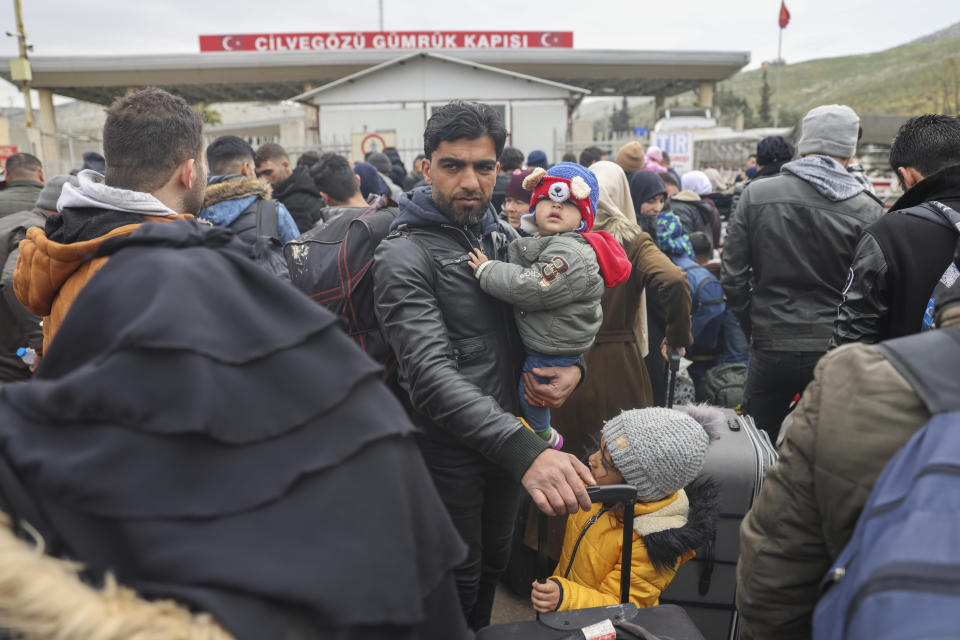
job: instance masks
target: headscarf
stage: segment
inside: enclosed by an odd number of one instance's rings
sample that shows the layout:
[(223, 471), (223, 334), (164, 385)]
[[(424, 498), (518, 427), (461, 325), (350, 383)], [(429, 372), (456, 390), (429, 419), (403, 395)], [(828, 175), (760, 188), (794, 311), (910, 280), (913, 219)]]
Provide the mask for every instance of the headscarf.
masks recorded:
[(637, 223), (634, 203), (631, 197), (631, 188), (623, 168), (614, 162), (606, 161), (599, 161), (589, 166), (597, 178), (599, 185), (599, 195), (594, 229), (607, 231), (622, 245), (626, 245), (642, 231)]
[(700, 196), (708, 195), (712, 192), (712, 188), (710, 180), (704, 172), (700, 171), (691, 171), (684, 174), (681, 179), (681, 190), (688, 190)]
[(658, 173), (662, 173), (668, 170), (664, 163), (663, 159), (662, 150), (656, 146), (651, 146), (647, 149), (645, 158), (644, 169)]
[(705, 169), (703, 173), (708, 177), (713, 192), (724, 192), (728, 187), (718, 170), (711, 168)]
[(360, 188), (363, 199), (367, 199), (371, 193), (387, 197), (391, 197), (391, 191), (374, 166), (366, 162), (358, 162), (354, 164), (354, 173), (361, 177)]

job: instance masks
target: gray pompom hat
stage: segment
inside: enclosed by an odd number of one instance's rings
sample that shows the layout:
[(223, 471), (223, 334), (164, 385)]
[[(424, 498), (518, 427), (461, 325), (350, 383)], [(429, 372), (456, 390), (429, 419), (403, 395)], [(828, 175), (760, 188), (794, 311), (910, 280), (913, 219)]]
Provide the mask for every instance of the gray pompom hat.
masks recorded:
[(624, 478), (625, 482), (636, 487), (638, 502), (653, 502), (668, 497), (693, 481), (702, 470), (711, 437), (700, 422), (683, 411), (655, 407), (625, 411), (605, 424), (602, 430), (606, 445), (614, 464)]

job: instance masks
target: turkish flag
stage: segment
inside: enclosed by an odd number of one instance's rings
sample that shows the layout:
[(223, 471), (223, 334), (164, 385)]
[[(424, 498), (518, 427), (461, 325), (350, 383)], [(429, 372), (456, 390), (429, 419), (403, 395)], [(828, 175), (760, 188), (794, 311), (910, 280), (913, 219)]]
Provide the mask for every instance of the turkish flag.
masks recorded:
[(782, 29), (786, 28), (790, 20), (790, 14), (787, 8), (786, 8), (784, 0), (782, 0), (781, 5), (779, 16), (779, 27)]

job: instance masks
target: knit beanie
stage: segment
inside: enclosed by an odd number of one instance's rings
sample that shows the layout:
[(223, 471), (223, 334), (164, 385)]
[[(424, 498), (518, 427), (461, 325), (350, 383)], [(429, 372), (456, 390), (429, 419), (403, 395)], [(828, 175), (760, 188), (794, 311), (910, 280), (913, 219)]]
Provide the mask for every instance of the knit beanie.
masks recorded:
[(596, 213), (596, 208), (599, 195), (599, 184), (594, 173), (580, 164), (568, 162), (560, 162), (546, 171), (540, 168), (534, 169), (522, 182), (523, 187), (532, 191), (530, 213), (532, 213), (540, 201), (547, 198), (555, 202), (569, 202), (577, 207), (580, 212), (583, 222), (577, 232), (589, 232), (592, 228)]
[(538, 167), (546, 169), (548, 165), (548, 160), (545, 152), (538, 149), (530, 152), (526, 161), (527, 168), (533, 168)]
[(626, 482), (637, 489), (637, 499), (641, 502), (653, 502), (669, 496), (692, 482), (702, 470), (711, 438), (700, 422), (687, 414), (676, 410), (655, 407), (625, 411), (605, 424), (602, 430), (606, 445), (614, 464)]
[[(795, 153), (794, 146), (782, 136), (769, 136), (764, 138), (758, 143), (756, 153), (758, 165), (765, 166), (785, 162), (792, 159)], [(757, 169), (751, 167), (755, 174)], [(747, 172), (748, 177), (754, 177), (749, 175), (749, 168)]]
[(708, 195), (713, 191), (709, 179), (705, 173), (701, 171), (691, 171), (684, 174), (681, 178), (681, 190), (688, 190), (701, 196)]
[(507, 186), (505, 194), (505, 198), (512, 198), (526, 202), (530, 201), (532, 196), (532, 192), (523, 187), (523, 181), (534, 169), (518, 169), (512, 172), (511, 179)]
[(636, 213), (639, 219), (641, 205), (656, 196), (662, 194), (666, 198), (667, 192), (664, 184), (660, 176), (653, 172), (648, 170), (642, 170), (634, 173), (629, 176), (630, 191)]
[(615, 158), (615, 162), (623, 168), (624, 172), (628, 175), (643, 169), (645, 157), (643, 145), (639, 142), (635, 141), (631, 141), (622, 146), (618, 151)]
[(64, 184), (68, 182), (78, 188), (78, 179), (76, 176), (64, 175), (58, 175), (47, 180), (39, 196), (35, 207), (49, 211), (57, 211), (57, 203), (60, 197)]
[(801, 127), (801, 136), (798, 146), (800, 155), (813, 154), (822, 154), (842, 158), (849, 158), (855, 154), (859, 134), (860, 120), (856, 113), (849, 106), (833, 104), (817, 107), (811, 110), (804, 116)]
[(365, 161), (374, 166), (379, 173), (384, 174), (389, 174), (392, 164), (389, 158), (385, 154), (378, 152), (374, 152), (367, 157)]
[(82, 153), (82, 159), (83, 163), (81, 169), (91, 169), (102, 174), (105, 172), (105, 161), (104, 156), (97, 152), (91, 151)]

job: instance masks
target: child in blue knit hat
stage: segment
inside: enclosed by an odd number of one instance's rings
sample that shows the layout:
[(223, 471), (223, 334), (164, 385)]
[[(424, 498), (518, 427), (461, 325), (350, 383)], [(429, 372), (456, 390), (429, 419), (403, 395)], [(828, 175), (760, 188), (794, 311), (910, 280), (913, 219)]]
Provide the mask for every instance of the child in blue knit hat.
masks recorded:
[[(631, 266), (620, 244), (605, 232), (591, 232), (596, 210), (599, 189), (596, 177), (590, 170), (574, 163), (559, 163), (547, 171), (537, 168), (524, 180), (523, 187), (532, 192), (530, 213), (521, 218), (521, 225), (528, 225), (533, 237), (517, 239), (508, 246), (508, 262), (490, 260), (479, 250), (472, 251), (470, 263), (483, 291), (513, 305), (517, 326), (526, 349), (523, 371), (532, 373), (533, 369), (574, 365), (592, 344), (603, 320), (600, 302), (605, 286), (612, 287), (628, 278)], [(528, 425), (554, 448), (562, 448), (562, 436), (550, 426), (549, 407), (531, 405), (525, 397), (525, 383), (521, 377), (519, 393), (523, 417)]]

